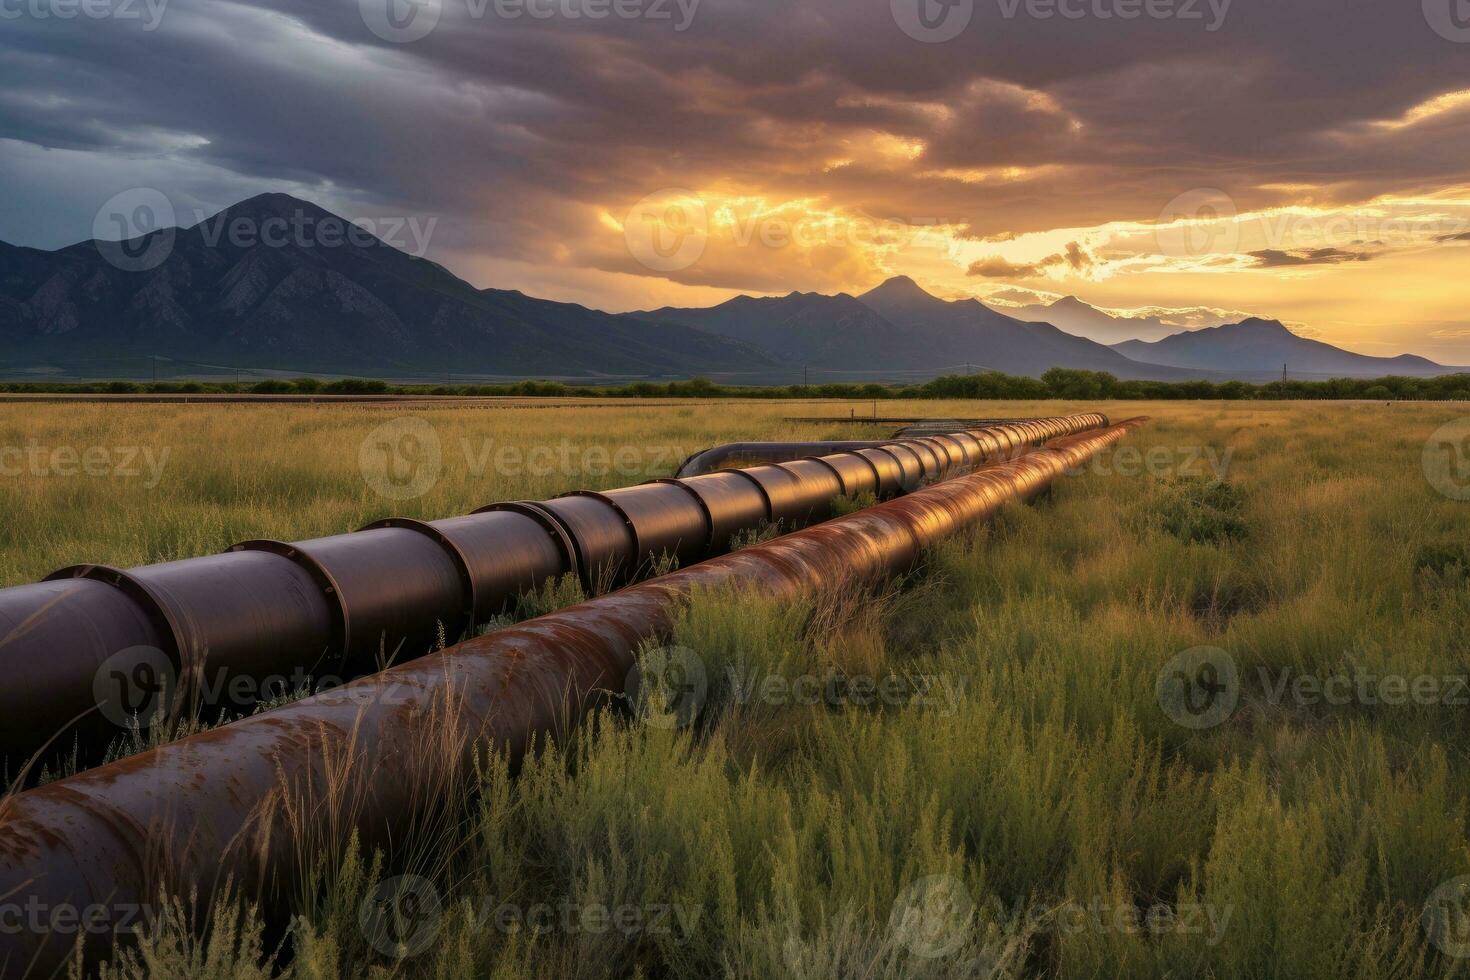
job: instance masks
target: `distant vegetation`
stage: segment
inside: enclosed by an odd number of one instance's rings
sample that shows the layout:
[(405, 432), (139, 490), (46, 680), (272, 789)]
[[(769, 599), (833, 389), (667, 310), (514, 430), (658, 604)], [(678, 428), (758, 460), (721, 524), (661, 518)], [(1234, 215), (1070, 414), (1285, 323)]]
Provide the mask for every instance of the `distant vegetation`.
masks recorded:
[(718, 384), (703, 378), (666, 382), (639, 382), (613, 386), (579, 385), (545, 381), (488, 384), (398, 385), (379, 380), (350, 379), (326, 382), (311, 378), (241, 383), (168, 382), (24, 383), (0, 384), (0, 392), (29, 393), (358, 395), (483, 396), (636, 398), (712, 398), (987, 399), (1042, 400), (1055, 398), (1097, 400), (1331, 400), (1346, 399), (1431, 401), (1470, 400), (1470, 373), (1429, 377), (1342, 378), (1318, 381), (1296, 380), (1258, 384), (1243, 382), (1121, 380), (1105, 372), (1055, 368), (1036, 378), (1012, 376), (997, 372), (941, 377), (922, 384), (897, 385), (846, 383), (776, 386), (743, 386)]

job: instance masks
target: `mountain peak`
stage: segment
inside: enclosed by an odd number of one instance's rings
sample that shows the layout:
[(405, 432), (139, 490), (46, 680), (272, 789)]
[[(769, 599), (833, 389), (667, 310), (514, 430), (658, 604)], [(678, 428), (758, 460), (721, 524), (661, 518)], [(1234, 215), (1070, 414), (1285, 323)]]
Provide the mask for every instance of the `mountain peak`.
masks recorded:
[(1070, 310), (1095, 310), (1096, 308), (1075, 296), (1069, 295), (1057, 300), (1049, 307), (1053, 309)]
[(1295, 336), (1281, 321), (1255, 317), (1250, 317), (1236, 324), (1224, 326), (1220, 329), (1230, 330), (1235, 329), (1266, 334), (1285, 334)]
[(325, 217), (337, 217), (316, 204), (281, 192), (268, 192), (241, 201), (222, 210), (206, 222), (222, 218), (232, 219), (241, 218), (259, 221), (269, 218), (285, 218), (289, 220), (298, 216), (319, 220)]
[(1292, 376), (1345, 377), (1380, 377), (1392, 370), (1422, 375), (1446, 373), (1446, 369), (1428, 360), (1418, 362), (1365, 355), (1339, 348), (1323, 341), (1296, 335), (1279, 320), (1251, 316), (1241, 321), (1193, 331), (1183, 331), (1153, 343), (1130, 341), (1114, 347), (1122, 353), (1152, 363), (1190, 369), (1234, 374), (1279, 377), (1284, 364)]
[(873, 299), (884, 299), (890, 301), (921, 300), (932, 301), (938, 299), (921, 287), (911, 278), (905, 275), (900, 275), (891, 278), (869, 292), (862, 294), (859, 298), (864, 300)]

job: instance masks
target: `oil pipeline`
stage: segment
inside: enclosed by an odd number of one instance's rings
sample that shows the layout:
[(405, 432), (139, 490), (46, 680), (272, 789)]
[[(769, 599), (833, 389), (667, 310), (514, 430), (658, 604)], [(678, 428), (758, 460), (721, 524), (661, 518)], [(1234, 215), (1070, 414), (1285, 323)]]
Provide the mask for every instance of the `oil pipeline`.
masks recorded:
[[(919, 420), (903, 420), (905, 424), (888, 440), (859, 440), (804, 442), (736, 442), (708, 448), (686, 458), (675, 474), (680, 478), (692, 477), (724, 469), (781, 463), (817, 456), (881, 448), (896, 442), (977, 429), (1002, 427), (1032, 420), (1010, 419), (923, 419)], [(858, 418), (854, 419), (831, 418), (827, 419), (787, 419), (806, 423), (825, 422), (836, 424), (869, 423), (890, 424), (899, 420)], [(1108, 424), (1107, 417), (1099, 415), (1100, 427)]]
[(73, 764), (91, 764), (132, 718), (143, 723), (244, 710), (276, 691), (267, 681), (306, 675), (346, 680), (413, 658), (467, 635), (549, 580), (575, 575), (591, 595), (635, 581), (668, 554), (684, 566), (727, 551), (732, 535), (768, 522), (792, 530), (827, 518), (834, 498), (870, 493), (884, 500), (1053, 439), (1105, 426), (1106, 416), (1086, 413), (927, 436), (822, 455), (830, 444), (793, 444), (799, 458), (602, 492), (577, 492), (546, 501), (497, 503), (466, 516), (431, 522), (402, 518), (380, 521), (354, 533), (294, 543), (263, 540), (241, 542), (226, 553), (124, 570), (100, 565), (68, 566), (36, 584), (0, 589), (0, 769), (13, 778), (34, 756), (77, 754)]
[[(1009, 500), (1032, 498), (1128, 434), (1142, 419), (1051, 441), (1045, 448), (926, 487), (886, 503), (714, 559), (467, 642), (338, 688), (0, 801), (0, 895), (25, 907), (87, 909), (89, 942), (100, 956), (118, 939), (122, 917), (132, 926), (161, 890), (208, 899), (226, 878), (270, 910), (302, 867), (297, 841), (344, 841), (353, 830), (370, 846), (404, 839), (417, 813), (449, 779), (468, 774), (486, 744), (519, 761), (533, 736), (565, 732), (622, 687), (642, 644), (668, 635), (680, 607), (695, 590), (740, 586), (780, 600), (862, 587), (904, 572), (927, 547), (988, 517)], [(75, 933), (0, 929), (0, 974), (49, 974), (65, 966)]]

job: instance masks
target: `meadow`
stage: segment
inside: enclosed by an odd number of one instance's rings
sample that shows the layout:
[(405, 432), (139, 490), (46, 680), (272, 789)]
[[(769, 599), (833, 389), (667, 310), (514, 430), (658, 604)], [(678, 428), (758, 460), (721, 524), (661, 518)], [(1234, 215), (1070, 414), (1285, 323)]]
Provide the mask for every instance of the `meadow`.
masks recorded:
[[(793, 608), (750, 594), (703, 594), (682, 614), (674, 641), (708, 679), (688, 724), (612, 710), (563, 746), (547, 746), (513, 778), (493, 755), (426, 834), (394, 855), (323, 853), (317, 886), (294, 898), (295, 926), (269, 934), (248, 907), (227, 901), (183, 917), (210, 928), (167, 927), (109, 971), (117, 976), (689, 977), (1438, 977), (1470, 974), (1470, 856), (1465, 829), (1470, 793), (1470, 502), (1423, 466), (1426, 442), (1464, 406), (1367, 403), (922, 403), (901, 406), (924, 416), (1050, 415), (1100, 407), (1115, 419), (1148, 414), (1152, 423), (1045, 497), (939, 549), (908, 577), (877, 594), (830, 596)], [(868, 426), (788, 424), (783, 416), (871, 412), (869, 403), (641, 403), (417, 409), (422, 467), (389, 476), (359, 447), (399, 410), (340, 406), (0, 405), (0, 447), (45, 448), (0, 477), (0, 585), (21, 584), (74, 561), (138, 564), (206, 553), (250, 537), (295, 539), (342, 532), (389, 515), (441, 518), (494, 501), (617, 486), (670, 474), (687, 453), (730, 440), (870, 437)], [(407, 886), (418, 917), (387, 930), (374, 908)], [(1186, 683), (1208, 681), (1204, 704)], [(539, 609), (576, 599), (556, 592)]]

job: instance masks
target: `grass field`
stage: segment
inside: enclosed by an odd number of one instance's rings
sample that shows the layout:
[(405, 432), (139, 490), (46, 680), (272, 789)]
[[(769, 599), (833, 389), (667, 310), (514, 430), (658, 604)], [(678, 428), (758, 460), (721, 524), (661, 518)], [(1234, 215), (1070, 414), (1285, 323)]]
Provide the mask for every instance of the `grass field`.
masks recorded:
[[(1148, 413), (1155, 421), (1048, 497), (942, 549), (892, 591), (789, 609), (750, 595), (704, 595), (684, 614), (675, 640), (709, 680), (696, 720), (682, 727), (610, 715), (560, 751), (545, 751), (513, 780), (492, 760), (451, 821), (384, 868), (369, 855), (324, 859), (322, 887), (296, 905), (302, 918), (280, 945), (231, 905), (220, 906), (207, 944), (168, 930), (119, 974), (252, 977), (266, 956), (294, 976), (600, 977), (643, 976), (1435, 977), (1470, 974), (1468, 807), (1470, 803), (1470, 505), (1435, 489), (1422, 464), (1427, 439), (1464, 409), (1410, 404), (1108, 403), (1113, 418)], [(114, 472), (127, 446), (163, 465), (135, 476), (64, 474), (52, 451), (36, 469), (0, 477), (0, 584), (20, 584), (73, 561), (139, 564), (220, 550), (237, 539), (335, 534), (388, 515), (443, 517), (495, 501), (632, 483), (669, 473), (686, 453), (732, 439), (866, 437), (867, 428), (783, 424), (812, 410), (782, 404), (648, 405), (607, 408), (423, 409), (412, 429), (419, 466), (388, 473), (359, 447), (393, 410), (310, 406), (0, 406), (0, 446), (105, 450)], [(1061, 414), (1083, 405), (931, 403), (902, 406), (925, 416)], [(420, 917), (388, 944), (369, 910), (400, 889), (415, 890)]]

